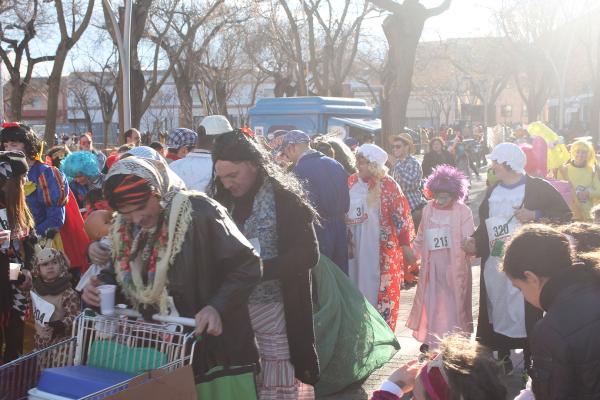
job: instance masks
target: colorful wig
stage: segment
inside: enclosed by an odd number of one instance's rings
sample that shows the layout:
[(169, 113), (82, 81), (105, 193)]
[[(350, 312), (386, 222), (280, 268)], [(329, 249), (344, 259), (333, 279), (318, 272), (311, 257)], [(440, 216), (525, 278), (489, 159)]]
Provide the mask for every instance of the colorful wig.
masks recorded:
[(84, 176), (90, 178), (97, 177), (100, 173), (97, 158), (92, 152), (86, 151), (77, 151), (67, 156), (62, 162), (61, 169), (70, 180), (78, 176)]
[(425, 191), (432, 194), (442, 192), (450, 194), (453, 199), (462, 202), (466, 197), (468, 193), (468, 181), (465, 175), (461, 171), (454, 167), (447, 165), (441, 165), (436, 167), (427, 179), (425, 183)]
[(596, 163), (596, 157), (594, 149), (592, 143), (586, 140), (576, 140), (571, 146), (570, 150), (571, 160), (574, 160), (577, 150), (584, 149), (587, 153), (587, 161), (586, 166), (592, 168), (593, 168)]

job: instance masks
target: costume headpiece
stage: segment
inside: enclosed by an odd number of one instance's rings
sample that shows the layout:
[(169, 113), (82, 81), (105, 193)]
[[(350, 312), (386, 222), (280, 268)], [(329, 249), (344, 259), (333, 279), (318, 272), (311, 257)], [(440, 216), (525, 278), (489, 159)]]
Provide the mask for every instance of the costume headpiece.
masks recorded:
[[(432, 194), (438, 192), (442, 192), (449, 193), (454, 200), (464, 201), (468, 193), (468, 181), (466, 176), (458, 169), (449, 165), (441, 165), (436, 167), (427, 179), (424, 186), (427, 193), (425, 194)], [(426, 196), (430, 198), (434, 196)]]

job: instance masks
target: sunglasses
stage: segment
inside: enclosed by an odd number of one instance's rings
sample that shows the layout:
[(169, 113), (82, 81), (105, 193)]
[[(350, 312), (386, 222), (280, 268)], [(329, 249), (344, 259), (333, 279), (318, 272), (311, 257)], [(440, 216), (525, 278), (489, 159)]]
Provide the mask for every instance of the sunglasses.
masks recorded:
[(392, 147), (395, 149), (401, 149), (406, 146), (405, 144), (401, 143), (399, 144), (394, 144)]

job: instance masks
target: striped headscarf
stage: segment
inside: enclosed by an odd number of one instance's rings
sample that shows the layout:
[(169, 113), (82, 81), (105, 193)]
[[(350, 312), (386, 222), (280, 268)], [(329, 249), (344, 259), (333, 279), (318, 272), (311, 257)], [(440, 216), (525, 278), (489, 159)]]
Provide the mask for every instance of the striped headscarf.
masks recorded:
[(110, 193), (105, 194), (111, 206), (116, 209), (128, 204), (137, 205), (143, 203), (154, 190), (161, 197), (161, 205), (164, 207), (168, 204), (176, 192), (185, 189), (178, 182), (174, 182), (169, 173), (168, 168), (164, 163), (154, 160), (140, 158), (132, 156), (118, 161), (111, 167), (105, 179), (105, 182), (109, 181), (111, 177), (118, 175), (124, 175), (122, 182)]
[[(125, 205), (143, 205), (153, 193), (159, 195), (162, 210), (157, 226), (151, 229), (138, 229), (120, 214), (115, 217), (110, 235), (116, 245), (113, 251), (117, 279), (125, 293), (136, 308), (148, 306), (157, 308), (162, 312), (166, 311), (167, 297), (166, 290), (167, 272), (181, 248), (191, 219), (191, 204), (184, 189), (170, 178), (167, 166), (159, 161), (144, 159), (136, 157), (127, 157), (114, 164), (106, 177), (104, 189), (107, 199), (116, 210)], [(118, 175), (122, 177), (113, 188), (113, 180)]]

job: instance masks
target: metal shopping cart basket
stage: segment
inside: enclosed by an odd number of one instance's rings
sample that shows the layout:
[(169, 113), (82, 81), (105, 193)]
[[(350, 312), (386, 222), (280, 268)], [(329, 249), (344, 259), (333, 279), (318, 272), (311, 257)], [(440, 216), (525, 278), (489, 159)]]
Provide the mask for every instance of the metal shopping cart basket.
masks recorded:
[[(155, 369), (163, 369), (172, 370), (191, 363), (195, 344), (193, 333), (185, 333), (183, 326), (194, 326), (195, 321), (189, 318), (171, 317), (154, 315), (152, 323), (140, 321), (138, 312), (116, 308), (113, 316), (98, 315), (90, 310), (85, 310), (74, 320), (72, 337), (49, 347), (31, 353), (0, 367), (0, 400), (13, 400), (39, 397), (32, 395), (36, 388), (44, 379), (42, 371), (46, 369), (77, 366), (118, 374), (123, 380), (80, 397), (82, 399), (100, 399), (127, 388), (129, 381), (148, 370)], [(46, 374), (54, 371), (47, 369)]]

